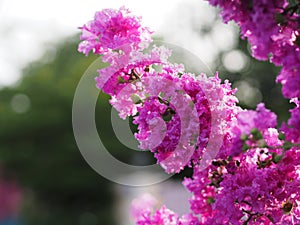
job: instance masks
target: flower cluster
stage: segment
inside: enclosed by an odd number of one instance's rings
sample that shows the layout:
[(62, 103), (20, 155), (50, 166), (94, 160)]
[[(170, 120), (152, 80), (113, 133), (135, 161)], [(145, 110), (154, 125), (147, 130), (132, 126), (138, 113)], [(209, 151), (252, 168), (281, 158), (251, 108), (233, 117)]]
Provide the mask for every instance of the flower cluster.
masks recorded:
[[(170, 221), (158, 223), (155, 219), (158, 214), (161, 221), (170, 217), (170, 213), (164, 206), (153, 212), (153, 208), (147, 210), (143, 217), (137, 219), (137, 224), (175, 224), (179, 225), (184, 224), (213, 224), (217, 225), (226, 224), (300, 224), (300, 194), (299, 190), (300, 182), (300, 146), (289, 141), (287, 136), (275, 129), (276, 123), (276, 115), (265, 108), (263, 104), (259, 104), (256, 110), (243, 110), (238, 113), (236, 126), (232, 127), (233, 138), (230, 146), (227, 146), (226, 152), (221, 150), (210, 166), (203, 170), (200, 166), (194, 166), (194, 172), (192, 178), (185, 178), (183, 184), (193, 195), (190, 201), (192, 213), (184, 216), (181, 218), (172, 214), (172, 218), (176, 218), (176, 224)], [(187, 222), (183, 222), (184, 217)]]
[[(233, 128), (235, 135), (232, 147), (227, 150), (227, 158), (216, 158), (206, 170), (200, 171), (195, 167), (192, 179), (185, 179), (184, 184), (194, 195), (190, 201), (193, 212), (201, 215), (201, 221), (205, 224), (296, 224), (300, 223), (300, 194), (298, 189), (300, 184), (300, 176), (299, 172), (300, 166), (300, 150), (298, 146), (292, 144), (280, 133), (274, 127), (276, 124), (276, 115), (265, 108), (263, 104), (259, 104), (256, 111), (241, 111), (238, 115), (238, 121), (237, 126)], [(291, 221), (284, 223), (283, 221)]]
[(134, 122), (138, 127), (138, 132), (134, 135), (140, 144), (139, 148), (151, 151), (165, 170), (169, 173), (178, 172), (186, 166), (197, 162), (205, 155), (213, 155), (212, 151), (217, 152), (216, 146), (223, 147), (223, 137), (230, 135), (228, 129), (235, 120), (235, 115), (238, 109), (235, 105), (237, 99), (233, 96), (234, 92), (227, 81), (223, 85), (216, 73), (215, 77), (207, 77), (204, 73), (197, 76), (186, 72), (183, 65), (173, 64), (168, 61), (172, 51), (162, 46), (149, 48), (151, 41), (149, 29), (141, 26), (137, 17), (131, 16), (130, 12), (123, 7), (118, 10), (107, 9), (96, 13), (94, 20), (83, 26), (82, 42), (79, 46), (79, 51), (87, 54), (91, 49), (96, 54), (100, 54), (105, 62), (109, 63), (108, 67), (99, 69), (99, 75), (96, 79), (97, 87), (111, 96), (110, 104), (118, 110), (120, 117), (124, 119), (129, 116), (134, 117)]
[(299, 2), (295, 4), (291, 4), (286, 0), (247, 0), (243, 1), (239, 0), (233, 0), (229, 1), (225, 0), (208, 0), (212, 6), (220, 6), (222, 10), (221, 14), (225, 23), (232, 20), (238, 24), (241, 30), (241, 35), (249, 40), (251, 44), (252, 54), (256, 59), (263, 60), (271, 59), (269, 60), (278, 66), (282, 66), (281, 72), (277, 78), (277, 81), (281, 83), (283, 87), (282, 91), (285, 97), (290, 98), (300, 97), (300, 33), (299, 12), (300, 6)]
[(152, 213), (152, 209), (157, 205), (157, 202), (155, 198), (149, 194), (144, 194), (144, 195), (137, 199), (133, 200), (132, 205), (131, 211), (131, 215), (136, 219), (138, 225), (163, 225), (167, 224), (172, 225), (199, 225), (198, 218), (194, 216), (191, 214), (187, 214), (180, 217), (175, 213), (171, 210), (167, 209), (166, 206), (163, 206), (158, 210), (154, 213)]
[(121, 10), (106, 9), (96, 13), (93, 21), (91, 21), (79, 29), (83, 30), (82, 31), (81, 40), (83, 40), (79, 45), (78, 50), (83, 53), (87, 55), (92, 50), (94, 54), (102, 54), (109, 53), (114, 50), (122, 50), (125, 52), (130, 51), (129, 47), (139, 48), (139, 43), (149, 40), (149, 36), (151, 32), (146, 28), (142, 27), (140, 23), (140, 19), (130, 14), (129, 10), (123, 7), (119, 9)]
[(296, 24), (298, 5), (292, 6), (282, 0), (270, 1), (247, 0), (241, 1), (209, 0), (212, 5), (220, 5), (223, 9), (222, 14), (225, 21), (234, 20), (240, 25), (243, 36), (248, 38), (252, 45), (253, 55), (259, 59), (266, 59), (271, 55), (271, 60), (277, 65), (284, 66), (278, 79), (282, 82), (284, 94), (288, 97), (293, 97), (291, 101), (297, 105), (292, 111), (290, 120), (278, 130), (276, 114), (265, 108), (263, 103), (259, 104), (255, 110), (243, 110), (236, 106), (237, 100), (228, 80), (222, 83), (217, 74), (209, 78), (204, 74), (196, 75), (186, 72), (183, 65), (171, 63), (169, 58), (173, 52), (162, 46), (149, 47), (152, 41), (149, 29), (141, 26), (139, 18), (132, 16), (128, 10), (123, 7), (118, 10), (107, 9), (96, 13), (95, 19), (81, 28), (83, 33), (79, 47), (79, 51), (87, 54), (91, 51), (102, 56), (103, 61), (110, 65), (98, 70), (99, 75), (96, 79), (97, 87), (111, 96), (110, 104), (118, 110), (120, 118), (131, 116), (138, 129), (135, 135), (141, 149), (153, 152), (154, 156), (167, 173), (178, 173), (187, 166), (193, 167), (193, 177), (184, 179), (183, 185), (194, 194), (190, 200), (191, 213), (181, 216), (163, 206), (155, 210), (157, 201), (148, 195), (133, 202), (132, 214), (138, 225), (202, 225), (293, 224), (300, 224), (300, 126), (299, 77), (298, 28)]

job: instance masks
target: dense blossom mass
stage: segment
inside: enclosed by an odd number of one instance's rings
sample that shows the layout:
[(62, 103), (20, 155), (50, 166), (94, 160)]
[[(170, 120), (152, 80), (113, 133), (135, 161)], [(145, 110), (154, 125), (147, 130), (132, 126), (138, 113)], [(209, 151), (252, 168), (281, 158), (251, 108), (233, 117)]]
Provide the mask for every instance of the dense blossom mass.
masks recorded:
[(83, 53), (87, 55), (92, 50), (94, 54), (99, 54), (108, 53), (114, 50), (122, 50), (126, 51), (127, 44), (133, 44), (136, 48), (138, 44), (143, 41), (147, 41), (149, 37), (150, 31), (146, 28), (141, 27), (140, 23), (140, 19), (136, 17), (131, 15), (128, 9), (123, 7), (118, 11), (110, 9), (106, 9), (96, 13), (93, 21), (91, 21), (79, 29), (83, 30), (82, 31), (81, 40), (84, 40), (80, 44), (78, 50)]
[[(282, 67), (281, 71), (277, 79), (283, 86), (283, 95), (289, 98), (300, 97), (300, 17), (299, 13), (300, 5), (299, 1), (275, 0), (233, 0), (229, 1), (225, 0), (207, 0), (214, 6), (218, 6), (222, 9), (221, 14), (225, 22), (232, 20), (236, 22), (240, 28), (242, 37), (247, 38), (251, 44), (252, 56), (260, 60), (266, 60), (268, 59), (276, 65)], [(288, 2), (298, 2), (293, 4)]]
[[(203, 154), (207, 155), (210, 149), (206, 147), (210, 139), (220, 143), (211, 144), (211, 146), (223, 145), (223, 139), (231, 134), (229, 128), (235, 121), (235, 115), (238, 109), (235, 105), (237, 99), (233, 96), (234, 92), (227, 81), (223, 85), (217, 75), (208, 78), (205, 74), (196, 75), (185, 72), (184, 65), (169, 63), (168, 58), (172, 55), (171, 51), (163, 46), (148, 48), (151, 41), (149, 29), (141, 26), (137, 17), (132, 16), (127, 9), (122, 8), (118, 10), (107, 9), (96, 13), (94, 20), (80, 28), (83, 30), (82, 41), (79, 45), (79, 51), (87, 54), (91, 51), (96, 54), (102, 55), (104, 61), (109, 63), (108, 67), (99, 69), (99, 75), (96, 79), (97, 87), (111, 96), (110, 103), (118, 110), (120, 117), (124, 119), (130, 115), (134, 118), (133, 122), (138, 125), (138, 132), (134, 135), (140, 143), (140, 148), (153, 152), (158, 161), (168, 173), (178, 172), (186, 166), (197, 163)], [(124, 22), (116, 22), (116, 20)]]
[(248, 38), (251, 43), (254, 57), (264, 60), (268, 58), (277, 65), (283, 66), (278, 79), (283, 85), (283, 92), (296, 107), (291, 110), (291, 118), (277, 130), (277, 116), (265, 107), (263, 103), (258, 104), (256, 110), (244, 110), (236, 106), (237, 98), (228, 81), (222, 83), (217, 74), (209, 77), (202, 73), (197, 75), (186, 72), (183, 65), (170, 62), (171, 51), (163, 46), (151, 46), (151, 32), (140, 24), (140, 18), (133, 16), (124, 6), (118, 10), (106, 9), (96, 13), (94, 20), (83, 26), (81, 40), (78, 50), (87, 55), (90, 51), (101, 56), (109, 66), (98, 70), (99, 75), (96, 79), (97, 87), (111, 96), (110, 104), (118, 110), (120, 118), (133, 117), (133, 122), (139, 128), (135, 136), (141, 149), (153, 152), (154, 156), (167, 173), (178, 173), (187, 166), (193, 168), (193, 177), (184, 179), (183, 184), (193, 195), (189, 201), (191, 213), (180, 216), (163, 205), (159, 206), (156, 200), (149, 195), (134, 201), (131, 211), (137, 225), (221, 225), (300, 224), (300, 103), (298, 99), (300, 95), (299, 61), (298, 4), (293, 6), (282, 0), (271, 1), (267, 0), (259, 1), (252, 0), (240, 1), (210, 0), (211, 5), (221, 5), (224, 21), (234, 20), (240, 25), (243, 36)]

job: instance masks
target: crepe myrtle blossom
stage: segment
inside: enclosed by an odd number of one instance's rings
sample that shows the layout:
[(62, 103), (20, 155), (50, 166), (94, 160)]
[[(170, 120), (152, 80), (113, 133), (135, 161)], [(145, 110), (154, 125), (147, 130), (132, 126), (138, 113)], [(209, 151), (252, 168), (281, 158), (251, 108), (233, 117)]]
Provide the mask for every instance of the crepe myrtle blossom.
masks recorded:
[[(192, 100), (184, 91), (181, 87), (181, 83), (179, 78), (171, 75), (164, 70), (162, 73), (150, 73), (141, 79), (145, 88), (145, 93), (150, 96), (140, 108), (139, 112), (134, 121), (138, 126), (139, 131), (136, 136), (141, 143), (140, 147), (149, 146), (151, 151), (155, 153), (155, 156), (168, 173), (179, 172), (184, 166), (188, 164), (192, 155), (195, 150), (197, 142), (197, 136), (199, 129), (199, 125), (197, 113)], [(160, 144), (156, 138), (150, 138), (155, 131), (156, 130), (162, 130), (153, 124), (153, 117), (162, 117), (166, 124), (166, 128), (164, 138)], [(156, 111), (157, 107), (160, 111)]]
[(300, 27), (299, 18), (300, 4), (285, 0), (247, 0), (243, 1), (239, 0), (234, 0), (230, 1), (224, 0), (208, 0), (212, 6), (218, 6), (222, 9), (221, 14), (225, 23), (233, 19), (240, 27), (242, 37), (247, 38), (250, 43), (253, 57), (260, 60), (266, 60), (268, 59), (276, 65), (282, 67), (281, 71), (277, 79), (283, 86), (283, 95), (288, 98), (300, 97)]
[[(232, 136), (231, 143), (227, 148), (222, 148), (218, 155), (218, 157), (226, 159), (229, 155), (232, 157), (238, 155), (242, 152), (243, 148), (243, 141), (241, 138), (242, 136), (247, 137), (256, 129), (263, 132), (264, 134), (268, 135), (268, 128), (275, 128), (277, 123), (277, 118), (276, 114), (265, 108), (265, 104), (261, 103), (257, 105), (256, 110), (241, 110), (237, 115), (237, 121), (235, 125), (231, 129)], [(271, 139), (267, 139), (268, 142)]]
[(235, 20), (241, 28), (242, 35), (248, 38), (252, 46), (253, 56), (261, 60), (270, 59), (274, 64), (283, 66), (281, 73), (277, 78), (283, 85), (283, 93), (297, 106), (291, 111), (291, 118), (277, 130), (277, 116), (265, 107), (263, 103), (258, 104), (256, 110), (243, 110), (236, 105), (235, 89), (231, 88), (229, 81), (221, 82), (217, 73), (212, 78), (202, 73), (197, 75), (186, 72), (183, 65), (169, 62), (172, 51), (162, 46), (150, 46), (151, 32), (140, 24), (140, 19), (130, 14), (129, 10), (123, 7), (118, 10), (106, 9), (96, 13), (94, 20), (83, 26), (79, 51), (87, 55), (90, 51), (101, 56), (108, 66), (98, 70), (99, 75), (96, 79), (96, 86), (111, 97), (110, 104), (118, 110), (121, 119), (131, 116), (138, 129), (135, 135), (141, 149), (153, 152), (154, 156), (167, 173), (177, 173), (188, 166), (194, 168), (192, 177), (184, 179), (183, 184), (193, 195), (190, 200), (191, 213), (181, 216), (164, 206), (158, 206), (156, 200), (149, 196), (145, 196), (133, 202), (132, 214), (136, 223), (140, 225), (223, 225), (300, 224), (300, 162), (299, 93), (298, 83), (299, 79), (299, 37), (297, 19), (300, 4), (292, 6), (283, 0), (270, 1), (266, 0), (261, 1), (255, 0), (239, 1), (210, 0), (211, 5), (218, 5), (223, 8), (222, 14), (225, 22)]
[(145, 194), (144, 194), (138, 198), (133, 200), (132, 202), (131, 209), (131, 215), (135, 218), (139, 219), (144, 217), (148, 215), (154, 208), (158, 203), (158, 201), (151, 195), (147, 193)]
[[(192, 212), (188, 217), (191, 218), (187, 224), (276, 224), (298, 224), (300, 221), (300, 195), (299, 191), (300, 181), (300, 148), (296, 145), (291, 145), (285, 139), (284, 135), (276, 130), (276, 117), (274, 113), (267, 109), (263, 104), (259, 104), (256, 110), (242, 111), (238, 113), (238, 120), (235, 128), (239, 127), (239, 132), (235, 133), (243, 143), (239, 152), (235, 152), (235, 154), (226, 158), (216, 158), (209, 167), (204, 170), (198, 168), (198, 166), (194, 166), (194, 172), (192, 178), (185, 178), (183, 183), (189, 191), (193, 193), (190, 203)], [(168, 210), (163, 206), (162, 208), (149, 212), (145, 218), (136, 218), (136, 224), (182, 224), (179, 216)], [(247, 148), (242, 147), (247, 144)]]
[[(109, 61), (110, 66), (103, 68), (98, 70), (99, 76), (95, 78), (97, 83), (97, 87), (102, 90), (106, 93), (112, 96), (117, 96), (124, 87), (130, 83), (134, 83), (140, 80), (140, 78), (149, 72), (151, 65), (158, 65), (167, 63), (167, 60), (171, 54), (171, 51), (163, 46), (159, 47), (154, 46), (149, 53), (136, 52), (132, 52), (125, 57), (121, 56), (111, 57)], [(115, 53), (112, 54), (115, 55)]]
[[(192, 213), (181, 217), (176, 214), (164, 206), (158, 209), (148, 209), (147, 213), (142, 217), (136, 218), (136, 224), (175, 224), (179, 225), (184, 224), (253, 224), (257, 225), (264, 224), (298, 224), (300, 220), (300, 197), (298, 189), (300, 184), (299, 177), (299, 159), (300, 153), (298, 148), (287, 152), (286, 156), (279, 162), (262, 168), (258, 166), (257, 161), (252, 158), (254, 154), (251, 151), (257, 152), (257, 157), (260, 153), (261, 149), (251, 149), (248, 153), (239, 158), (229, 162), (221, 161), (223, 165), (217, 163), (217, 160), (209, 167), (204, 170), (198, 170), (198, 167), (194, 167), (194, 173), (192, 178), (186, 178), (183, 183), (186, 188), (194, 194), (190, 200)], [(183, 218), (186, 218), (187, 223), (183, 223)], [(227, 168), (235, 166), (234, 170)], [(230, 162), (234, 162), (233, 164), (229, 166)]]
[(171, 225), (200, 225), (198, 218), (191, 214), (187, 214), (180, 217), (176, 213), (169, 209), (164, 205), (160, 207), (157, 200), (150, 194), (146, 194), (136, 199), (133, 200), (131, 208), (131, 213), (135, 219), (137, 225), (167, 225), (165, 224)]
[(149, 41), (151, 33), (148, 28), (141, 26), (140, 22), (141, 18), (131, 15), (130, 11), (124, 7), (122, 7), (118, 10), (110, 9), (105, 9), (96, 13), (93, 20), (79, 28), (82, 30), (82, 34), (80, 37), (82, 41), (79, 45), (78, 50), (83, 53), (88, 55), (91, 50), (95, 54), (106, 54), (111, 52), (114, 50), (122, 50), (127, 53), (131, 48), (135, 49), (139, 49), (139, 44), (145, 41)]
[(292, 102), (296, 104), (296, 107), (290, 110), (291, 114), (291, 118), (288, 120), (288, 124), (283, 123), (281, 130), (282, 131), (285, 133), (286, 139), (292, 142), (293, 143), (299, 143), (300, 141), (300, 103), (298, 99), (296, 98), (292, 99), (289, 101)]
[(292, 99), (291, 98), (291, 102), (292, 102), (296, 104), (296, 107), (295, 108), (290, 110), (291, 114), (291, 117), (288, 122), (289, 125), (300, 131), (300, 101), (296, 98)]
[(180, 217), (175, 213), (171, 210), (166, 207), (167, 206), (162, 206), (161, 208), (156, 210), (153, 214), (149, 213), (143, 215), (145, 216), (141, 218), (136, 221), (136, 225), (201, 225), (197, 217), (196, 217), (191, 214), (184, 215)]
[[(134, 123), (138, 125), (138, 132), (134, 135), (140, 143), (140, 148), (146, 150), (148, 149), (153, 152), (158, 161), (168, 173), (178, 172), (186, 166), (198, 162), (204, 151), (210, 151), (205, 149), (209, 139), (220, 142), (217, 137), (227, 136), (227, 129), (235, 117), (237, 99), (233, 96), (234, 92), (231, 88), (229, 83), (221, 84), (221, 80), (216, 76), (209, 79), (204, 73), (198, 76), (185, 72), (183, 65), (169, 63), (168, 59), (171, 55), (171, 51), (163, 46), (151, 48), (147, 51), (138, 45), (145, 40), (145, 36), (150, 35), (149, 29), (141, 26), (138, 18), (131, 16), (128, 10), (123, 7), (119, 10), (106, 9), (96, 13), (95, 19), (82, 28), (83, 34), (80, 38), (84, 41), (79, 45), (79, 51), (87, 54), (91, 48), (85, 46), (92, 46), (93, 53), (102, 55), (105, 62), (110, 65), (99, 70), (99, 75), (96, 79), (97, 87), (112, 97), (110, 102), (119, 112), (120, 117), (124, 119), (128, 116), (134, 116)], [(214, 125), (214, 132), (211, 132), (211, 125)], [(158, 137), (164, 137), (161, 141)], [(89, 35), (87, 38), (87, 30)]]
[[(134, 116), (134, 123), (138, 125), (138, 131), (135, 135), (140, 144), (141, 149), (148, 149), (153, 152), (158, 161), (165, 169), (167, 173), (178, 172), (191, 163), (197, 163), (205, 150), (209, 138), (215, 137), (215, 142), (220, 141), (217, 137), (228, 135), (227, 129), (234, 120), (237, 109), (235, 105), (237, 99), (232, 95), (235, 91), (230, 88), (230, 83), (221, 84), (221, 80), (217, 76), (209, 78), (204, 74), (197, 76), (188, 73), (184, 73), (183, 65), (163, 64), (161, 72), (151, 69), (139, 69), (133, 70), (138, 79), (132, 82), (129, 81), (117, 95), (112, 95), (111, 104), (120, 112), (120, 116), (124, 118), (129, 115)], [(211, 134), (212, 112), (218, 124), (215, 123), (214, 134)], [(206, 96), (212, 97), (208, 100)], [(160, 141), (160, 137), (165, 137), (161, 140)]]
[[(194, 194), (190, 200), (191, 209), (195, 215), (200, 215), (199, 221), (204, 224), (295, 224), (299, 223), (299, 213), (300, 207), (299, 203), (300, 193), (299, 194), (300, 176), (299, 172), (300, 166), (300, 150), (299, 146), (290, 144), (285, 138), (283, 134), (278, 132), (274, 127), (276, 126), (276, 118), (275, 114), (265, 108), (263, 104), (259, 104), (256, 111), (241, 111), (238, 115), (237, 127), (232, 127), (237, 138), (233, 138), (232, 147), (227, 152), (227, 157), (220, 158), (216, 158), (209, 167), (204, 170), (194, 167), (193, 178), (186, 178), (183, 183), (189, 191)], [(242, 144), (236, 144), (238, 139)]]

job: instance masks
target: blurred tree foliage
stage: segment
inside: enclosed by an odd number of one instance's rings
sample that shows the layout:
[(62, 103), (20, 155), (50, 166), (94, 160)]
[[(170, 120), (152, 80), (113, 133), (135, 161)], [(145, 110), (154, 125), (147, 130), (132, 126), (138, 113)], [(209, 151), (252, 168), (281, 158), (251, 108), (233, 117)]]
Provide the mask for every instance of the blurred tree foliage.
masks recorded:
[[(87, 57), (77, 52), (78, 37), (73, 37), (56, 47), (56, 51), (48, 52), (44, 58), (31, 64), (25, 69), (23, 78), (18, 85), (0, 90), (0, 163), (10, 170), (24, 188), (24, 200), (23, 215), (26, 224), (35, 225), (61, 224), (66, 225), (112, 225), (116, 223), (113, 208), (113, 187), (110, 182), (103, 178), (90, 168), (79, 152), (74, 139), (72, 127), (72, 102), (76, 87), (83, 73), (97, 57), (91, 55)], [(111, 109), (108, 102), (108, 96), (100, 94), (96, 108), (97, 127), (104, 143), (114, 156), (125, 162), (135, 163), (135, 158), (139, 157), (140, 152), (124, 150), (124, 146), (115, 138), (110, 122)], [(31, 102), (28, 111), (21, 113), (13, 109), (13, 104), (23, 104), (22, 102), (12, 103), (14, 96), (21, 94), (27, 96)], [(53, 60), (46, 60), (49, 55), (54, 55)]]
[[(71, 116), (72, 99), (77, 84), (84, 71), (95, 58), (91, 57), (86, 58), (76, 52), (75, 38), (58, 46), (57, 51), (50, 54), (55, 54), (54, 61), (46, 62), (44, 58), (28, 66), (24, 71), (24, 77), (16, 87), (2, 89), (0, 95), (0, 140), (0, 153), (1, 163), (11, 170), (24, 188), (24, 215), (25, 223), (34, 225), (43, 224), (62, 224), (66, 225), (81, 224), (89, 224), (80, 222), (83, 215), (93, 215), (91, 224), (113, 224), (110, 210), (112, 195), (107, 182), (87, 166), (76, 146), (72, 131)], [(16, 94), (25, 94), (30, 100), (30, 107), (26, 113), (16, 113), (11, 106), (11, 101)]]

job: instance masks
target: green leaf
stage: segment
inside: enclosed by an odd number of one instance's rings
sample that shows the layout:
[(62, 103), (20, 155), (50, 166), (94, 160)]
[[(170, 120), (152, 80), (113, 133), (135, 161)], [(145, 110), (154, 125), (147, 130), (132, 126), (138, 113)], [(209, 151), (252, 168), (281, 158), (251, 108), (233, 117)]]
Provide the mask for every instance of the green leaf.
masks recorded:
[(119, 76), (118, 77), (118, 82), (119, 84), (126, 83), (126, 81), (123, 77)]
[(281, 158), (282, 160), (282, 155), (279, 155), (275, 153), (273, 153), (272, 156), (272, 160), (276, 165), (279, 161), (280, 163)]
[(257, 128), (253, 128), (251, 131), (251, 133), (252, 135), (255, 140), (259, 140), (263, 138), (262, 134)]
[(288, 141), (286, 141), (283, 145), (284, 150), (288, 150), (292, 148), (293, 147), (293, 143), (292, 143)]
[(131, 97), (131, 98), (134, 103), (134, 104), (138, 104), (142, 103), (142, 99), (136, 94), (132, 94)]
[(278, 136), (278, 139), (281, 140), (285, 140), (285, 138), (286, 138), (284, 133), (280, 132)]
[(162, 117), (165, 122), (169, 122), (172, 118), (172, 114), (170, 113), (168, 113), (162, 116)]
[(275, 18), (274, 18), (276, 23), (279, 24), (284, 24), (286, 20), (285, 16), (281, 13), (277, 13), (276, 15), (275, 13)]
[(242, 148), (242, 152), (246, 152), (250, 147), (250, 146), (244, 143)]
[(248, 140), (249, 136), (245, 134), (242, 134), (240, 137), (241, 140), (244, 141)]

